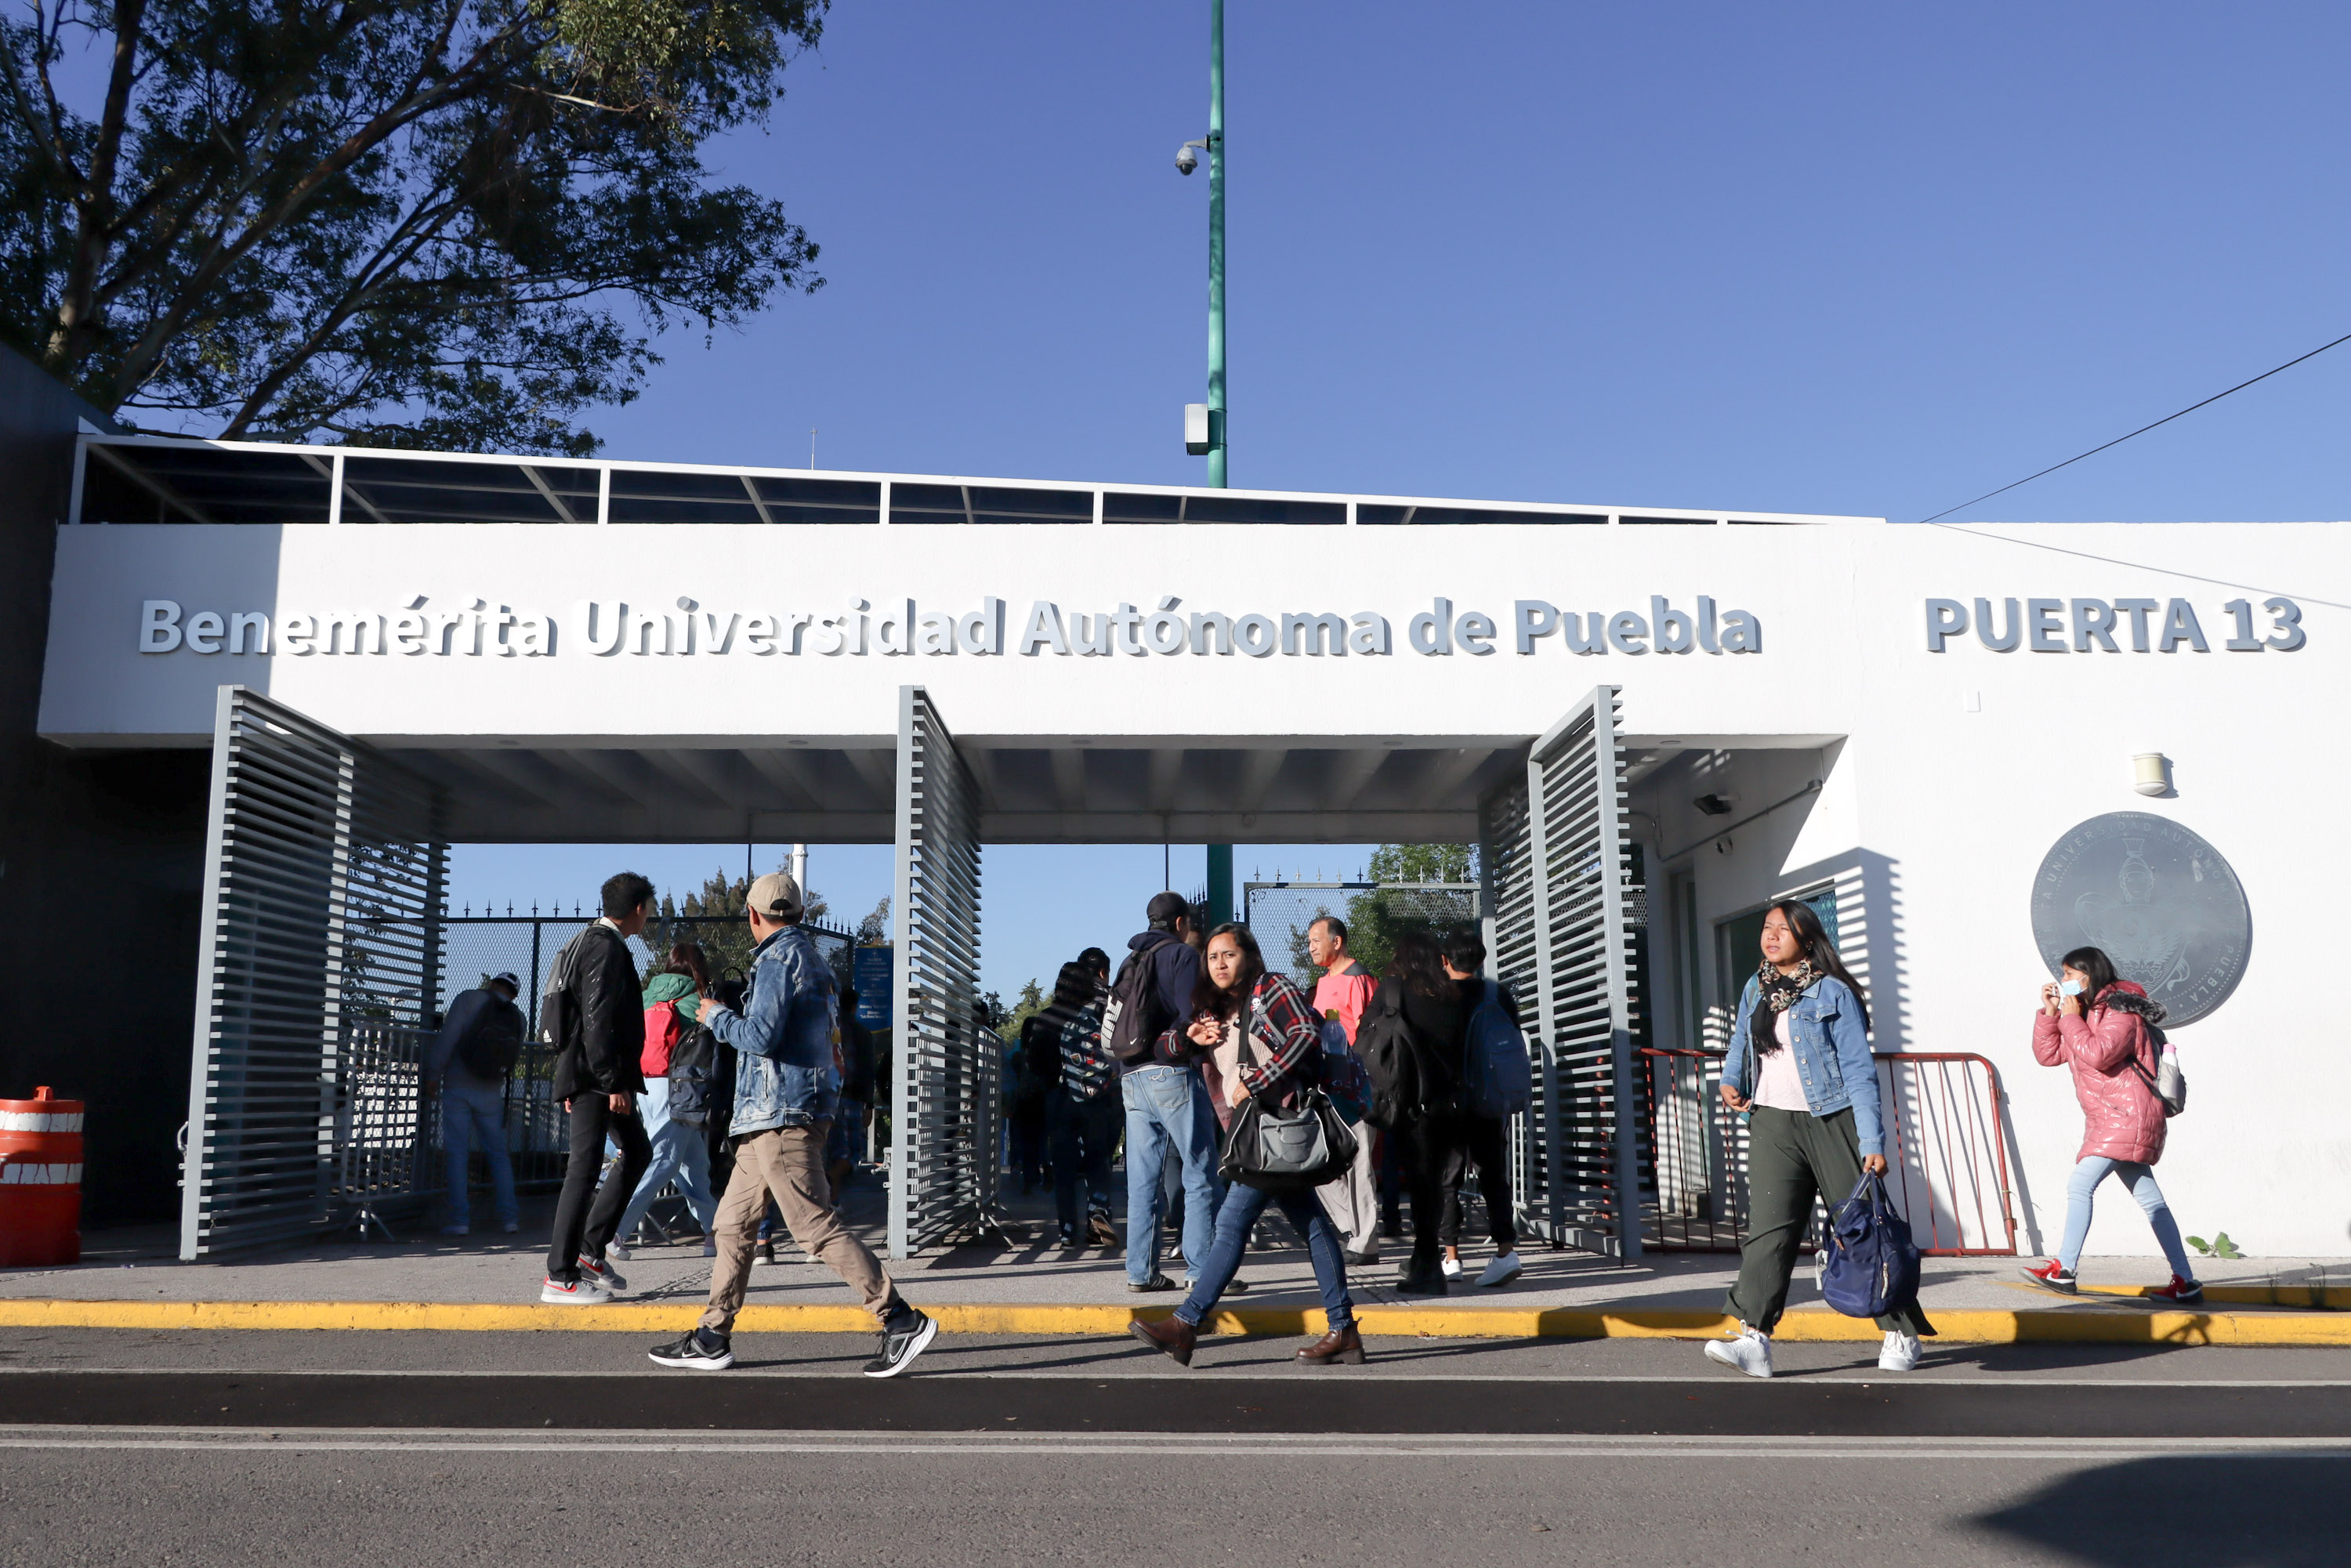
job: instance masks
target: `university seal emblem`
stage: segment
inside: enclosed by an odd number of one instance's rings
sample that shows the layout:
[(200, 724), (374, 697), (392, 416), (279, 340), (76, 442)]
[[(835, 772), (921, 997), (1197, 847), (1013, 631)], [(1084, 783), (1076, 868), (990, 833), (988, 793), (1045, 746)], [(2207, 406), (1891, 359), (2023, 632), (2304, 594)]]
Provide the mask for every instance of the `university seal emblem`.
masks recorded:
[(2168, 819), (2143, 812), (2115, 812), (2090, 819), (2065, 833), (2043, 858), (2032, 889), (2032, 923), (2038, 948), (2053, 975), (2064, 952), (2080, 946), (2096, 946), (2107, 953), (2120, 977), (2137, 982), (2168, 1009), (2168, 1026), (2186, 1025), (2212, 1013), (2231, 995), (2248, 963), (2252, 933), (2249, 905), (2237, 876), (2225, 860), (2195, 832)]

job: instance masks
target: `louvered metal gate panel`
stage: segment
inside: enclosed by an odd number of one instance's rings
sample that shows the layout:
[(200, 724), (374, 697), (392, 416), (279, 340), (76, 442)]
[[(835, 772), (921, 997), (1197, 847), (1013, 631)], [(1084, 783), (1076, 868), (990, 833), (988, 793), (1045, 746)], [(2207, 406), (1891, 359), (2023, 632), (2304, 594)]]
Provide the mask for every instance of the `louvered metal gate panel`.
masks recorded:
[(925, 1246), (969, 1234), (992, 1216), (997, 1201), (1000, 1042), (981, 1017), (977, 982), (980, 857), (977, 786), (925, 690), (901, 687), (896, 800), (898, 944), (894, 1046), (893, 1117), (888, 1232), (890, 1256), (907, 1259)]
[(221, 687), (216, 714), (182, 1215), (183, 1259), (284, 1239), (432, 1189), (438, 1166), (427, 1155), (420, 1082), (425, 1015), (438, 991), (438, 912), (447, 863), (432, 787), (379, 754), (240, 685)]
[(1640, 1124), (1635, 1061), (1632, 944), (1616, 687), (1599, 686), (1531, 747), (1524, 776), (1489, 797), (1484, 813), (1485, 856), (1493, 868), (1499, 972), (1517, 988), (1536, 1062), (1536, 1100), (1513, 1139), (1523, 1207), (1533, 1228), (1553, 1241), (1604, 1246), (1629, 1262), (1640, 1257)]
[(1522, 1227), (1553, 1244), (1565, 1244), (1565, 1211), (1561, 1198), (1558, 1087), (1549, 1030), (1539, 1004), (1542, 992), (1538, 957), (1535, 876), (1529, 818), (1529, 792), (1523, 773), (1499, 788), (1482, 803), (1480, 871), (1494, 976), (1520, 1000), (1520, 1018), (1531, 1060), (1531, 1095), (1528, 1111), (1512, 1118), (1509, 1145), (1513, 1198)]

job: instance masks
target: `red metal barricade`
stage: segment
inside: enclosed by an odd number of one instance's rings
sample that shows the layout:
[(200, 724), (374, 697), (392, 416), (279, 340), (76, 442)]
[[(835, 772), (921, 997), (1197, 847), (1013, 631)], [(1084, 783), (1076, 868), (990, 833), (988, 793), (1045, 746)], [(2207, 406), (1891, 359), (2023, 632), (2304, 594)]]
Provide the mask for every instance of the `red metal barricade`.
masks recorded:
[[(1934, 1256), (2016, 1255), (2016, 1228), (1997, 1069), (1975, 1053), (1904, 1053), (1876, 1056), (1889, 1167), (1887, 1184), (1924, 1254)], [(1735, 1250), (1747, 1216), (1746, 1129), (1719, 1097), (1721, 1052), (1683, 1048), (1644, 1048), (1644, 1124), (1648, 1176), (1646, 1244), (1668, 1250)]]

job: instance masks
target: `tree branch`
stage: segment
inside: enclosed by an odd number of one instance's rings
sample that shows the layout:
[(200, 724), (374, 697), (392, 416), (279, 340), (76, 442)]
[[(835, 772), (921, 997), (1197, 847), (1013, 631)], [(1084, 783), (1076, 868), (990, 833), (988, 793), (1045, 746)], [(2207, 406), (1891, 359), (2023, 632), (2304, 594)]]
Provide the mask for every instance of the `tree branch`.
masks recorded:
[[(96, 328), (91, 290), (109, 248), (113, 226), (114, 179), (128, 116), (147, 0), (115, 0), (113, 60), (89, 171), (74, 198), (77, 213), (75, 243), (56, 310), (56, 324), (46, 358), (52, 369), (75, 363)], [(44, 56), (44, 81), (48, 80)]]

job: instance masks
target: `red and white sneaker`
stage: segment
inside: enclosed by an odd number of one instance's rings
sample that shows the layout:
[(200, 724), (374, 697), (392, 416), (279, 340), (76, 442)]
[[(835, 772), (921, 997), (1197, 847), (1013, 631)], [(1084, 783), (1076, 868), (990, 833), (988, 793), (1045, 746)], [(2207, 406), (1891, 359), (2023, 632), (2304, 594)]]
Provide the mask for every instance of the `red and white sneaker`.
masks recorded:
[(2073, 1294), (2077, 1292), (2077, 1281), (2074, 1273), (2065, 1269), (2059, 1260), (2053, 1259), (2038, 1267), (2028, 1266), (2022, 1270), (2023, 1276), (2036, 1284), (2063, 1293)]
[(2200, 1302), (2203, 1297), (2203, 1289), (2199, 1282), (2175, 1274), (2167, 1285), (2147, 1291), (2143, 1299), (2176, 1304), (2188, 1304)]

